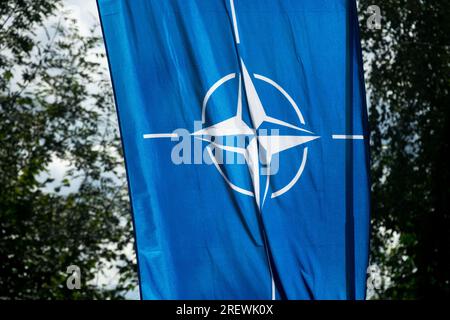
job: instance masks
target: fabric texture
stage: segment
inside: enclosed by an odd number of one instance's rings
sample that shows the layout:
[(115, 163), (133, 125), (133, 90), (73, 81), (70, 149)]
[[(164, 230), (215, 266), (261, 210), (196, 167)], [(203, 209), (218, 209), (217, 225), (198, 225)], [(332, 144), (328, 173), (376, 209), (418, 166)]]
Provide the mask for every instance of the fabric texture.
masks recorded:
[[(369, 221), (368, 133), (363, 76), (355, 1), (334, 0), (98, 0), (99, 8), (115, 95), (128, 176), (136, 239), (141, 293), (143, 299), (364, 299), (368, 253)], [(218, 162), (221, 155), (227, 159), (229, 163)]]

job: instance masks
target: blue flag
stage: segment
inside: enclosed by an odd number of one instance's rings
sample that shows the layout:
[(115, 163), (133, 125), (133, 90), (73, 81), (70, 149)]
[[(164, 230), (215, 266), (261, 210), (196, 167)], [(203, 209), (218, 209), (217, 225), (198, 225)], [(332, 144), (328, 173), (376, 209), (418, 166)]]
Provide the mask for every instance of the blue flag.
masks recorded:
[(143, 299), (364, 299), (368, 253), (369, 215), (369, 169), (367, 116), (355, 1), (338, 0), (98, 0), (99, 8), (113, 83), (126, 163), (134, 221), (141, 293)]

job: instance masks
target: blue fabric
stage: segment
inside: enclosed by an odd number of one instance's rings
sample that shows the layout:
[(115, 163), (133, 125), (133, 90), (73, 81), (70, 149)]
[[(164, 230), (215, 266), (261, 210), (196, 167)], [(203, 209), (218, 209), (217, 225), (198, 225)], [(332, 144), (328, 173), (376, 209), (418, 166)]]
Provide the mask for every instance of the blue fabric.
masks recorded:
[[(119, 117), (135, 226), (140, 284), (143, 299), (272, 299), (363, 299), (365, 294), (369, 225), (368, 131), (355, 2), (341, 0), (98, 0)], [(215, 90), (208, 101), (201, 128), (207, 128), (236, 115), (239, 88), (242, 88), (242, 119), (251, 129), (278, 129), (280, 135), (315, 137), (310, 141), (277, 153), (279, 170), (269, 178), (263, 174), (255, 185), (248, 163), (220, 165), (221, 171), (213, 164), (176, 164), (171, 159), (175, 149), (182, 141), (205, 152), (215, 141), (207, 135), (196, 135), (195, 121), (202, 120), (203, 105), (207, 93), (216, 82), (229, 74), (234, 75)], [(252, 111), (258, 104), (251, 92), (253, 85), (268, 117), (260, 125)], [(183, 139), (168, 136), (178, 128), (192, 134)], [(255, 138), (260, 151), (264, 146), (262, 138), (249, 136), (243, 151)], [(286, 193), (276, 196), (300, 171), (300, 176)], [(166, 134), (145, 139), (144, 134)], [(248, 193), (236, 191), (229, 182)], [(303, 122), (292, 101), (299, 107)], [(226, 156), (236, 153), (225, 150)], [(250, 77), (245, 82), (246, 69)], [(281, 125), (272, 119), (284, 121)]]

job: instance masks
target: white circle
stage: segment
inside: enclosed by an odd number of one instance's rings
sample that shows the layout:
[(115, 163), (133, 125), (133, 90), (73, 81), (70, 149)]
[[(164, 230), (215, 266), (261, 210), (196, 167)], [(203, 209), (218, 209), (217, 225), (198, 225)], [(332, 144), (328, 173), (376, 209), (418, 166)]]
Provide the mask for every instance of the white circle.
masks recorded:
[[(258, 74), (252, 74), (256, 79), (268, 83), (280, 92), (284, 96), (295, 111), (298, 118), (301, 124), (305, 125), (304, 118), (298, 106), (291, 96), (277, 83), (271, 79)], [(271, 194), (271, 198), (275, 198), (282, 195), (290, 190), (297, 182), (300, 178), (306, 165), (308, 150), (307, 146), (303, 151), (303, 156), (298, 170), (293, 178), (283, 187)], [(202, 109), (202, 124), (206, 123), (205, 122), (206, 109), (209, 100), (216, 90), (229, 81), (236, 78), (236, 73), (230, 73), (217, 81), (207, 92), (203, 100)], [(210, 155), (216, 168), (229, 186), (234, 190), (242, 194), (255, 197), (253, 192), (240, 187), (231, 182), (215, 160), (210, 149), (207, 149)]]

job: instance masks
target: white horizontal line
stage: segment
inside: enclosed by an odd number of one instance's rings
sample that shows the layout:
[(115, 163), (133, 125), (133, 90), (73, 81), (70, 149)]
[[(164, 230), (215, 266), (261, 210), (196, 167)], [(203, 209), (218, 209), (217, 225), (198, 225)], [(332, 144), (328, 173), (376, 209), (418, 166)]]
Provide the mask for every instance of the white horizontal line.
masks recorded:
[(145, 139), (164, 138), (174, 138), (178, 137), (178, 134), (174, 133), (162, 133), (160, 134), (144, 134), (143, 137)]
[(364, 136), (362, 135), (332, 135), (333, 140), (334, 139), (345, 140), (364, 140)]

